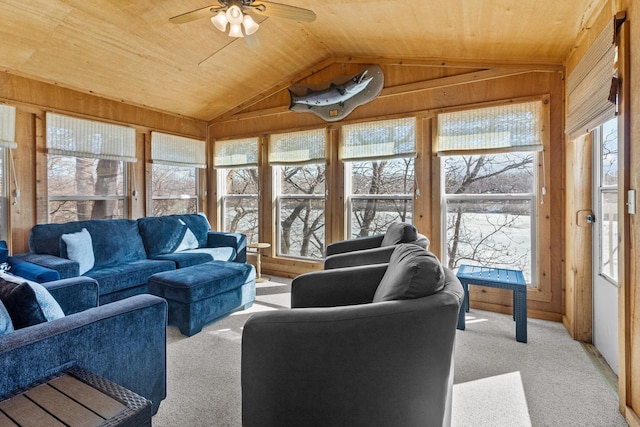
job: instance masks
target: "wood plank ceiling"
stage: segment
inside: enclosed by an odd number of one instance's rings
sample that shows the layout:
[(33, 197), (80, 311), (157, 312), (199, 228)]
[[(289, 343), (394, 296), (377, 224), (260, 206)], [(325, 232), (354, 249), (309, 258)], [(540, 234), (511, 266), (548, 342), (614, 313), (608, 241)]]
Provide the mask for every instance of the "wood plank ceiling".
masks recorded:
[(403, 59), (442, 59), (485, 63), (562, 64), (584, 26), (595, 0), (366, 0), (283, 0), (279, 2), (315, 10), (316, 22), (303, 23), (272, 17), (258, 17), (260, 47), (250, 47), (241, 39), (231, 38), (215, 29), (207, 18), (180, 25), (168, 23), (169, 17), (216, 3), (212, 0), (3, 0), (0, 5), (0, 68), (4, 71), (109, 98), (210, 122), (273, 87), (287, 84), (306, 70), (333, 57), (361, 57)]

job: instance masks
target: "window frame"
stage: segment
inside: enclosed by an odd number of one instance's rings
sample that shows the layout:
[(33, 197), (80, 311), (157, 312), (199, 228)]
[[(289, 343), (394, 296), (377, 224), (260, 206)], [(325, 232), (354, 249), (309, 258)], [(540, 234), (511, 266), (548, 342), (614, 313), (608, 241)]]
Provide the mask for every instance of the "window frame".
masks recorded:
[[(226, 176), (230, 170), (239, 169), (242, 167), (237, 168), (220, 168), (216, 171), (217, 175), (218, 189), (218, 200), (220, 204), (220, 227), (224, 232), (232, 232), (226, 228), (227, 222), (226, 212), (227, 210), (227, 200), (240, 200), (245, 199), (250, 200), (254, 200), (257, 208), (257, 229), (252, 238), (248, 239), (248, 243), (258, 243), (260, 240), (260, 189), (258, 188), (258, 193), (236, 194), (227, 193), (226, 184)], [(260, 168), (257, 166), (250, 166), (251, 168), (255, 168), (258, 173), (258, 187), (260, 186)]]
[(122, 175), (122, 181), (123, 185), (122, 190), (122, 195), (102, 196), (93, 195), (93, 196), (78, 195), (62, 196), (52, 196), (49, 190), (49, 164), (50, 156), (54, 156), (72, 158), (85, 158), (93, 160), (100, 160), (99, 158), (83, 157), (59, 154), (47, 154), (47, 223), (51, 223), (51, 211), (50, 206), (51, 202), (82, 201), (110, 201), (108, 200), (118, 201), (122, 200), (122, 219), (126, 219), (129, 206), (129, 198), (127, 194), (128, 182), (128, 171), (127, 162), (123, 160), (117, 160), (121, 163)]
[(151, 163), (151, 168), (151, 213), (155, 214), (154, 204), (156, 201), (167, 200), (195, 200), (195, 212), (173, 212), (170, 214), (191, 214), (200, 212), (201, 204), (201, 179), (200, 177), (201, 173), (199, 169), (200, 168), (187, 166), (178, 166), (184, 168), (194, 169), (194, 175), (195, 183), (194, 181), (195, 195), (178, 195), (156, 196), (154, 193), (154, 187), (153, 183), (155, 176), (155, 166), (158, 165), (166, 166), (168, 165), (156, 164)]
[[(353, 177), (352, 164), (356, 162), (369, 162), (389, 160), (396, 160), (394, 159), (383, 159), (378, 158), (374, 159), (347, 161), (344, 162), (344, 194), (346, 209), (346, 227), (347, 239), (355, 238), (353, 235), (353, 225), (352, 221), (353, 205), (353, 200), (406, 200), (412, 203), (411, 216), (411, 224), (414, 224), (415, 214), (415, 187), (412, 193), (388, 193), (372, 195), (368, 194), (353, 194), (352, 189)], [(416, 159), (412, 157), (413, 163), (414, 182), (415, 181), (416, 165)], [(397, 158), (400, 159), (407, 159), (408, 157)]]
[[(310, 200), (322, 200), (324, 204), (324, 214), (325, 218), (324, 225), (324, 229), (323, 257), (327, 246), (326, 212), (327, 200), (327, 182), (326, 178), (327, 168), (326, 162), (314, 162), (301, 164), (294, 163), (283, 165), (272, 165), (273, 181), (273, 191), (275, 202), (275, 222), (276, 256), (285, 258), (302, 260), (316, 262), (322, 262), (323, 258), (306, 257), (301, 255), (285, 254), (282, 253), (281, 210), (283, 200), (309, 199)], [(282, 194), (282, 174), (285, 167), (305, 165), (313, 164), (322, 165), (325, 169), (325, 185), (324, 194)]]

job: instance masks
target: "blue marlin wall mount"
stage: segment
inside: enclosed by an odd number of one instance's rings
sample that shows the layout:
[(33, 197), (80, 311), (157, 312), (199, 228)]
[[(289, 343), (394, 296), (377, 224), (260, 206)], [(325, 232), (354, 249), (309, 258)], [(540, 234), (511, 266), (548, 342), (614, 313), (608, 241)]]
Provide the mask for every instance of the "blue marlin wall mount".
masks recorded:
[(337, 78), (328, 83), (318, 86), (313, 86), (298, 84), (293, 85), (288, 89), (290, 94), (290, 110), (298, 112), (311, 112), (326, 121), (337, 121), (342, 119), (352, 112), (355, 108), (371, 101), (379, 95), (384, 85), (384, 76), (381, 68), (375, 64), (367, 67), (359, 73), (353, 76), (345, 78)]

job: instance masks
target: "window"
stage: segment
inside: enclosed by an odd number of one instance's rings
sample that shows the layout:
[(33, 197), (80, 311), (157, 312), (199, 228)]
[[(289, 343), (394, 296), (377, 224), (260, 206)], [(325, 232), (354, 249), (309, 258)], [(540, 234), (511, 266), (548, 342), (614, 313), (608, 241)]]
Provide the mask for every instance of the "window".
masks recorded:
[(618, 136), (617, 117), (608, 121), (594, 130), (594, 137), (598, 171), (596, 186), (597, 186), (598, 198), (594, 203), (599, 203), (597, 210), (600, 218), (596, 218), (596, 226), (600, 227), (596, 235), (599, 239), (598, 245), (599, 255), (598, 272), (614, 283), (618, 283), (618, 257), (619, 253), (618, 218)]
[(6, 240), (8, 235), (8, 225), (7, 221), (8, 203), (7, 168), (7, 151), (16, 147), (15, 138), (15, 124), (16, 108), (11, 106), (0, 104), (0, 239)]
[(534, 283), (535, 247), (536, 190), (537, 151), (542, 150), (542, 101), (535, 101), (442, 114), (438, 116), (438, 154), (444, 156), (443, 164), (443, 212), (446, 240), (445, 258), (449, 267), (453, 269), (464, 263), (518, 269), (522, 270), (528, 283)]
[(325, 167), (326, 161), (326, 129), (315, 130), (272, 135), (270, 141), (269, 163), (273, 166), (274, 180), (274, 191), (277, 201), (277, 255), (284, 256), (315, 259), (324, 258), (325, 238), (325, 205), (326, 183)]
[(152, 132), (151, 139), (152, 181), (152, 216), (158, 216), (176, 214), (198, 213), (199, 209), (199, 170), (206, 168), (206, 152), (205, 141), (188, 138), (156, 132)]
[(135, 130), (127, 127), (80, 119), (51, 113), (46, 113), (47, 139), (49, 222), (57, 223), (78, 220), (110, 218), (124, 218), (126, 210), (125, 184), (126, 178), (126, 162), (135, 162)]
[(355, 124), (344, 126), (342, 130), (341, 158), (345, 163), (345, 185), (347, 206), (350, 213), (347, 221), (348, 235), (353, 238), (384, 233), (392, 222), (413, 222), (413, 200), (415, 177), (414, 164), (415, 150), (415, 118), (408, 118)]
[(236, 232), (245, 234), (249, 243), (257, 243), (259, 239), (259, 184), (258, 161), (258, 138), (248, 138), (235, 140), (216, 141), (215, 146), (214, 166), (217, 170), (218, 176), (218, 193), (221, 206), (223, 231)]

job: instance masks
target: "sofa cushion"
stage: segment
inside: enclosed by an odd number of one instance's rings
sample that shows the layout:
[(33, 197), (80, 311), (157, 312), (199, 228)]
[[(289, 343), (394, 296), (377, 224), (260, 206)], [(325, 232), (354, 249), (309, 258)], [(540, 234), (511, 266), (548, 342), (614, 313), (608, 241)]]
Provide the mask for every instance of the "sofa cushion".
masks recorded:
[(173, 262), (157, 260), (144, 260), (126, 262), (116, 265), (95, 268), (87, 273), (86, 276), (96, 279), (99, 284), (100, 300), (104, 295), (141, 285), (146, 285), (148, 277), (155, 273), (175, 269), (175, 265)]
[(9, 313), (0, 299), (0, 336), (1, 336), (14, 331), (13, 325)]
[(236, 252), (234, 248), (228, 247), (219, 247), (215, 248), (201, 248), (177, 252), (169, 254), (163, 254), (156, 257), (153, 259), (168, 260), (175, 262), (177, 268), (183, 268), (211, 261), (235, 261), (236, 257)]
[(146, 217), (137, 219), (140, 233), (148, 258), (155, 258), (159, 255), (165, 254), (169, 254), (180, 251), (194, 249), (207, 246), (207, 233), (210, 227), (207, 219), (203, 215), (195, 214), (187, 214), (183, 215), (171, 215), (156, 217)]
[(387, 269), (374, 294), (373, 302), (420, 298), (434, 294), (444, 288), (444, 271), (441, 264), (435, 255), (421, 247), (413, 244), (398, 244), (391, 256)]
[(29, 239), (29, 247), (31, 252), (38, 254), (46, 254), (60, 257), (60, 239), (62, 234), (74, 233), (86, 228), (92, 237), (95, 260), (94, 268), (99, 267), (118, 264), (124, 262), (146, 259), (146, 252), (138, 230), (138, 224), (136, 220), (115, 219), (97, 219), (95, 220), (77, 221), (60, 224), (38, 224), (32, 227)]
[(418, 236), (417, 229), (412, 224), (404, 223), (392, 223), (388, 228), (384, 236), (380, 246), (388, 246), (395, 245), (399, 243), (404, 243), (411, 242), (417, 240)]
[(79, 266), (79, 275), (82, 275), (93, 268), (95, 261), (92, 238), (86, 228), (83, 228), (80, 232), (64, 234), (61, 237), (61, 245), (60, 252), (62, 257), (78, 262)]
[(145, 217), (137, 219), (140, 234), (148, 257), (153, 258), (161, 254), (172, 253), (178, 248), (184, 237), (188, 227), (175, 216), (171, 215), (170, 216), (152, 217)]

